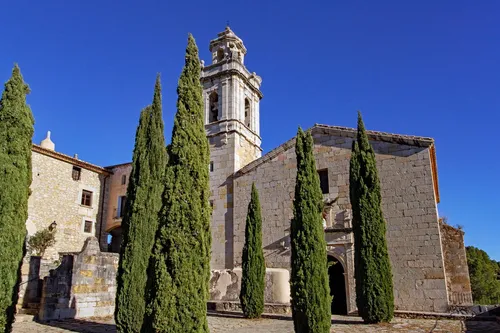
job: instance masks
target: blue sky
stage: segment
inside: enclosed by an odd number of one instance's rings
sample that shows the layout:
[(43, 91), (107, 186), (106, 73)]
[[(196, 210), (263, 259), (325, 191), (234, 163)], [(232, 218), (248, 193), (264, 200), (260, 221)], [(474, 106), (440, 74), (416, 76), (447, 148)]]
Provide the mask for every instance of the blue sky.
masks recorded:
[(448, 217), (450, 225), (464, 225), (466, 243), (486, 250), (495, 260), (500, 260), (500, 205), (499, 182), (500, 147), (497, 134), (500, 126), (500, 2), (492, 0), (476, 1), (294, 1), (136, 1), (0, 1), (0, 81), (4, 82), (9, 78), (14, 61), (18, 63), (32, 91), (28, 98), (36, 120), (34, 141), (39, 142), (50, 129), (57, 150), (99, 165), (109, 165), (130, 161), (139, 110), (151, 102), (155, 76), (158, 71), (162, 75), (166, 136), (169, 141), (175, 107), (177, 82), (182, 66), (188, 31), (194, 34), (200, 49), (200, 57), (209, 63), (208, 44), (229, 20), (232, 28), (243, 40), (248, 50), (245, 62), (248, 68), (262, 76), (261, 131), (264, 153), (292, 137), (299, 125), (306, 128), (316, 123), (355, 127), (357, 110), (361, 110), (367, 127), (374, 130), (435, 137), (441, 195), (440, 214)]

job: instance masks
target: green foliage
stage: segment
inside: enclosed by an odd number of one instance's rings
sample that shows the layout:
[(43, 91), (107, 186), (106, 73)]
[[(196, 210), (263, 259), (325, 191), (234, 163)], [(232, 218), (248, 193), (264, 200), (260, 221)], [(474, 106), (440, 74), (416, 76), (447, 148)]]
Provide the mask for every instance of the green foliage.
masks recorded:
[(475, 304), (485, 305), (496, 304), (500, 304), (500, 281), (498, 279), (500, 271), (500, 267), (497, 262), (491, 260), (487, 253), (484, 251), (472, 246), (467, 246), (466, 250), (468, 266), (473, 298)]
[(355, 253), (356, 301), (359, 313), (365, 322), (373, 323), (382, 322), (389, 322), (394, 316), (394, 302), (391, 265), (387, 249), (386, 232), (386, 226), (381, 207), (381, 198), (380, 185), (376, 163), (375, 154), (369, 142), (360, 113), (358, 113), (358, 128), (357, 139), (353, 141), (352, 153), (350, 163), (350, 198), (353, 214), (353, 226)]
[(36, 232), (33, 236), (29, 237), (28, 242), (28, 246), (33, 255), (40, 256), (44, 255), (46, 249), (55, 244), (55, 229), (51, 230), (47, 229), (43, 229)]
[(123, 242), (121, 247), (119, 268), (118, 272), (115, 317), (118, 332), (140, 332), (143, 324), (146, 305), (145, 294), (147, 279), (147, 270), (154, 243), (154, 239), (158, 225), (158, 214), (161, 207), (161, 199), (166, 163), (166, 154), (164, 134), (164, 126), (162, 118), (161, 89), (160, 78), (158, 74), (156, 81), (152, 106), (147, 107), (142, 110), (138, 127), (136, 133), (136, 138), (133, 156), (132, 169), (127, 191), (127, 200), (122, 224), (123, 232)]
[(326, 243), (322, 223), (323, 200), (313, 154), (313, 140), (310, 133), (305, 133), (299, 128), (296, 139), (297, 173), (294, 204), (294, 215), (291, 225), (291, 282), (292, 310), (295, 333), (325, 333), (330, 332), (331, 322), (331, 300), (327, 267)]
[(266, 269), (265, 264), (264, 255), (262, 247), (262, 224), (261, 211), (258, 193), (254, 183), (252, 184), (251, 199), (248, 208), (245, 231), (245, 244), (243, 249), (242, 264), (242, 280), (240, 296), (240, 300), (244, 315), (248, 318), (257, 318), (262, 315), (264, 308), (265, 276)]
[(29, 187), (31, 183), (31, 152), (34, 120), (30, 109), (26, 102), (26, 96), (29, 92), (29, 88), (23, 79), (19, 67), (15, 65), (11, 77), (6, 83), (0, 102), (0, 333), (10, 332), (12, 323), (14, 319), (15, 307), (19, 282), (19, 273), (25, 247), (24, 246), (26, 235), (25, 223), (28, 216), (28, 205)]
[(193, 333), (209, 332), (206, 316), (206, 305), (208, 298), (208, 286), (210, 274), (210, 255), (211, 245), (209, 191), (209, 148), (204, 126), (204, 118), (202, 92), (200, 81), (200, 64), (197, 47), (194, 38), (189, 34), (184, 66), (177, 87), (178, 99), (171, 144), (168, 149), (169, 157), (166, 173), (163, 200), (149, 276), (149, 304), (143, 332), (178, 332)]

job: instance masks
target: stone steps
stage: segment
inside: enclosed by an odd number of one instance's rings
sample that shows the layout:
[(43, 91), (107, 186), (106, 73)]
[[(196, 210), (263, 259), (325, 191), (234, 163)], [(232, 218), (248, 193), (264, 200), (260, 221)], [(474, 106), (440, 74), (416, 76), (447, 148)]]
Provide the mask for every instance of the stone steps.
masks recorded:
[(34, 321), (35, 316), (30, 314), (26, 314), (18, 313), (15, 318), (15, 322), (17, 323), (22, 322), (30, 322)]

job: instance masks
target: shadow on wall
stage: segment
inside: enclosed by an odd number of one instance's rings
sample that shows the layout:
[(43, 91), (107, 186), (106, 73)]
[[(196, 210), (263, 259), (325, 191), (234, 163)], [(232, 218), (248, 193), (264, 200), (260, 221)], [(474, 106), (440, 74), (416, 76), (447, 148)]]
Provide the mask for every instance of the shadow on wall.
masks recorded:
[(118, 265), (119, 255), (114, 253), (100, 253), (99, 244), (96, 237), (89, 237), (85, 242), (82, 252), (75, 254), (69, 254), (63, 255), (60, 266), (49, 272), (49, 276), (44, 278), (40, 304), (39, 321), (59, 320), (64, 319), (113, 316), (114, 310), (114, 300), (116, 288), (116, 273)]
[(43, 281), (40, 277), (41, 256), (30, 256), (29, 260), (27, 281), (26, 281), (21, 284), (26, 284), (25, 290), (22, 301), (22, 307), (26, 309), (34, 309), (38, 308), (40, 301), (41, 297), (42, 285)]
[(73, 256), (71, 255), (64, 255), (60, 265), (55, 269), (49, 271), (49, 276), (45, 277), (43, 281), (42, 294), (40, 304), (39, 319), (43, 321), (48, 320), (70, 318), (74, 318), (76, 312), (74, 304), (70, 304), (72, 280)]

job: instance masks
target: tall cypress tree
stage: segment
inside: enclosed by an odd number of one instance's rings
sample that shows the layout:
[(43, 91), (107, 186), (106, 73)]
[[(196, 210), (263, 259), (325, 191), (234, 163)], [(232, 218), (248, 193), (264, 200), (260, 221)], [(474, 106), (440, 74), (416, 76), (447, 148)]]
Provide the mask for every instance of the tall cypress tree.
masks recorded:
[(166, 164), (166, 154), (162, 114), (160, 78), (158, 74), (156, 81), (152, 106), (147, 107), (142, 110), (138, 127), (136, 133), (136, 138), (133, 156), (132, 169), (127, 191), (127, 199), (124, 217), (122, 221), (123, 235), (123, 241), (121, 246), (120, 259), (117, 281), (117, 287), (115, 318), (118, 331), (130, 333), (140, 332), (143, 322), (146, 304), (145, 297), (145, 291), (147, 280), (147, 270), (154, 243), (154, 239), (158, 224), (158, 213), (161, 207), (161, 198), (163, 190), (163, 180)]
[(26, 233), (25, 225), (28, 215), (28, 207), (29, 187), (32, 181), (31, 172), (31, 152), (34, 120), (30, 109), (26, 102), (26, 96), (29, 92), (29, 87), (24, 81), (19, 68), (16, 64), (11, 77), (6, 83), (0, 102), (0, 332), (10, 332), (14, 318), (19, 283), (19, 272), (23, 256)]
[(360, 316), (368, 323), (389, 322), (393, 317), (394, 311), (394, 302), (391, 265), (388, 253), (386, 237), (386, 226), (381, 207), (381, 194), (374, 150), (369, 142), (361, 115), (358, 111), (358, 127), (357, 138), (353, 143), (350, 165), (350, 198), (353, 214), (353, 227), (355, 251), (356, 302)]
[(242, 264), (242, 280), (240, 296), (240, 300), (244, 315), (248, 318), (257, 318), (262, 315), (264, 308), (265, 276), (265, 272), (266, 268), (262, 246), (262, 224), (261, 211), (258, 193), (254, 183), (252, 184), (251, 199), (248, 208), (245, 230), (245, 244), (243, 249)]
[(294, 214), (291, 225), (291, 282), (292, 310), (295, 333), (325, 333), (330, 332), (331, 322), (331, 300), (328, 276), (326, 245), (322, 222), (321, 212), (323, 207), (322, 194), (313, 154), (313, 140), (310, 133), (305, 133), (299, 128), (296, 139), (297, 174), (295, 187)]
[(185, 58), (185, 64), (178, 83), (177, 112), (175, 116), (165, 180), (165, 188), (150, 276), (152, 280), (149, 286), (150, 301), (144, 328), (144, 332), (209, 332), (206, 316), (206, 303), (208, 299), (208, 286), (210, 274), (210, 254), (211, 246), (208, 166), (209, 162), (209, 148), (204, 126), (202, 90), (200, 82), (200, 64), (197, 47), (193, 36), (189, 35)]

